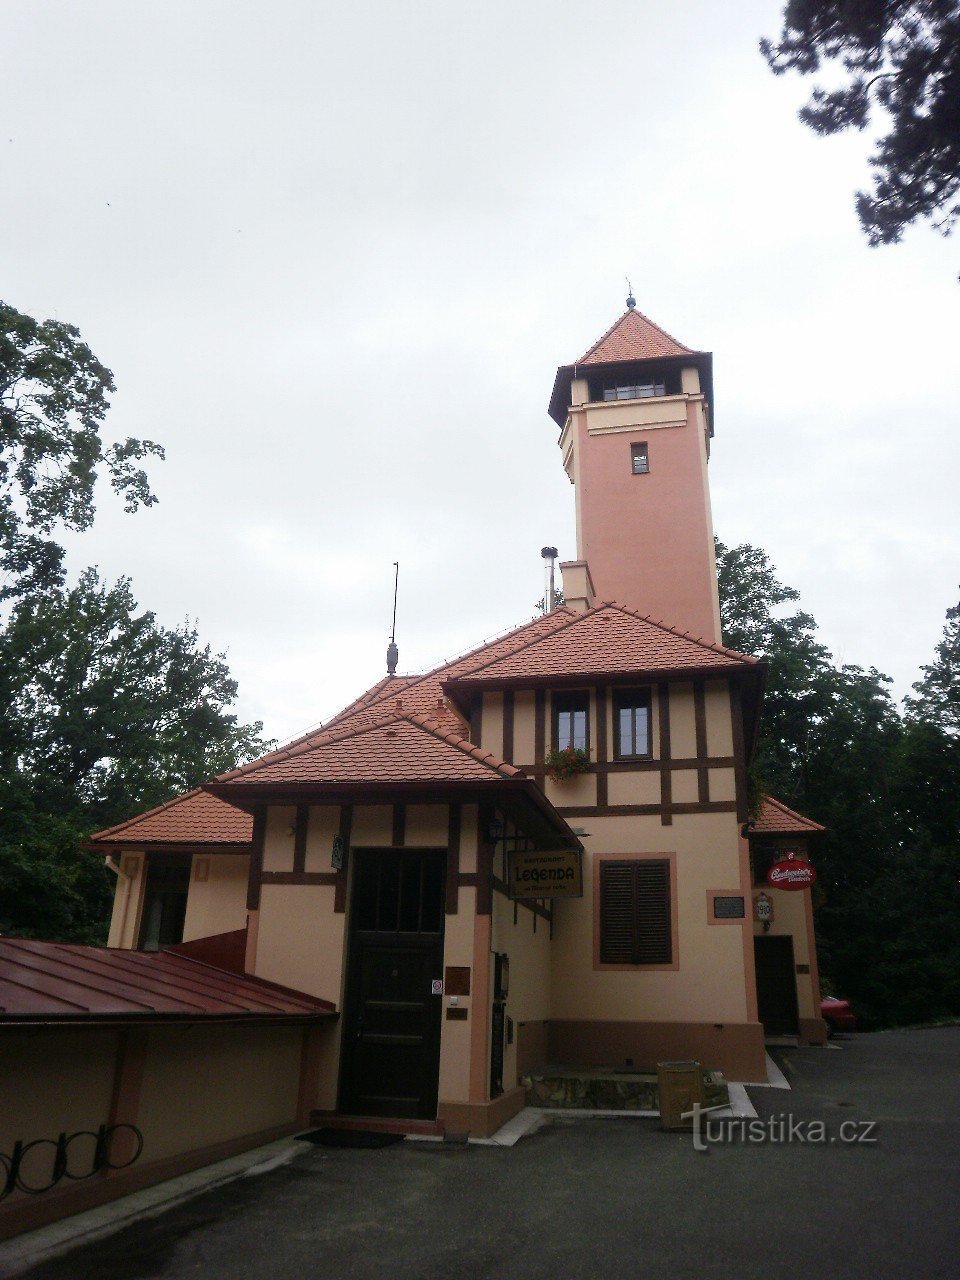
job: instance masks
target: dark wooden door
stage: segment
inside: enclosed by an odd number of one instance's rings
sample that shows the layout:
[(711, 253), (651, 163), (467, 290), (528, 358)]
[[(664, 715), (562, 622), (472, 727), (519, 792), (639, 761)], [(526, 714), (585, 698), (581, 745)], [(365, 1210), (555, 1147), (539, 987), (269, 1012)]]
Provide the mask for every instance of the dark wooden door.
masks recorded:
[(788, 936), (757, 935), (755, 939), (756, 974), (759, 1018), (767, 1035), (797, 1035), (799, 1030), (795, 967), (792, 937)]
[(439, 851), (356, 850), (350, 926), (350, 946), (341, 1073), (340, 1110), (348, 1114), (435, 1118), (437, 1102), (442, 997), (431, 990), (434, 982), (442, 978), (445, 852)]

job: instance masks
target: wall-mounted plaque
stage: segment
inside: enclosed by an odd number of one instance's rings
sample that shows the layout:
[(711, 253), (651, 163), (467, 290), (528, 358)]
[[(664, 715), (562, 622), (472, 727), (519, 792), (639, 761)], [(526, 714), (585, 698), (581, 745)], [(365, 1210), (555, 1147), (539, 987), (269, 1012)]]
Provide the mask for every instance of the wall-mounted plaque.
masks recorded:
[(717, 895), (712, 899), (715, 919), (745, 919), (745, 902), (743, 896), (735, 895)]

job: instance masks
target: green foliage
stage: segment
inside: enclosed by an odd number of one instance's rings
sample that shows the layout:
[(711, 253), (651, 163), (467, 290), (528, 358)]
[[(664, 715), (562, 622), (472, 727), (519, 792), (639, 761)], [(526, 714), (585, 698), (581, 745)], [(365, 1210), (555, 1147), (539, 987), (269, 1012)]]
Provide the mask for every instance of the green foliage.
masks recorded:
[(552, 779), (558, 782), (563, 781), (588, 771), (590, 767), (590, 760), (589, 753), (582, 749), (570, 746), (559, 750), (553, 750), (545, 754), (544, 761), (547, 770)]
[[(718, 542), (717, 549), (724, 642), (767, 659), (769, 672), (753, 773), (754, 787), (768, 791), (829, 828), (814, 856), (820, 876), (816, 922), (822, 971), (840, 993), (853, 998), (868, 1021), (899, 1022), (960, 1013), (960, 986), (948, 978), (950, 966), (960, 973), (960, 933), (954, 916), (960, 851), (960, 737), (956, 715), (960, 666), (960, 609), (949, 609), (943, 640), (901, 715), (889, 696), (889, 679), (874, 669), (835, 665), (828, 650), (816, 639), (814, 618), (794, 608), (799, 594), (780, 583), (766, 554), (750, 546), (728, 548)], [(923, 909), (924, 893), (939, 895)]]
[(58, 529), (85, 530), (95, 517), (95, 487), (98, 476), (105, 476), (130, 513), (155, 502), (145, 471), (135, 464), (151, 454), (163, 458), (163, 448), (151, 441), (131, 438), (105, 447), (100, 431), (114, 387), (112, 373), (97, 360), (74, 326), (53, 320), (39, 322), (0, 300), (0, 574), (0, 599), (23, 596), (63, 582), (63, 551), (52, 536)]
[(223, 656), (202, 645), (195, 626), (185, 623), (173, 630), (161, 627), (151, 612), (139, 612), (128, 581), (105, 587), (91, 568), (73, 588), (57, 588), (16, 602), (0, 638), (0, 704), (6, 708), (0, 726), (0, 931), (102, 940), (110, 885), (101, 858), (80, 848), (90, 832), (129, 817), (263, 752), (260, 723), (242, 727), (227, 710), (237, 692)]
[(105, 941), (112, 883), (101, 856), (83, 848), (90, 833), (167, 799), (265, 750), (259, 723), (242, 727), (228, 710), (237, 692), (223, 656), (202, 645), (194, 624), (165, 629), (149, 611), (140, 612), (127, 580), (106, 587), (91, 568), (70, 588), (65, 583), (60, 531), (88, 529), (94, 518), (96, 479), (105, 477), (130, 512), (156, 501), (138, 461), (164, 452), (154, 442), (128, 439), (106, 447), (99, 433), (115, 384), (72, 325), (33, 319), (0, 302), (0, 600), (7, 601), (0, 648), (0, 931), (79, 941)]
[(787, 0), (780, 41), (761, 40), (760, 48), (775, 75), (791, 70), (807, 76), (826, 70), (843, 82), (831, 90), (817, 86), (799, 118), (815, 131), (825, 135), (879, 124), (879, 136), (870, 161), (873, 169), (873, 192), (857, 192), (856, 204), (861, 223), (871, 245), (898, 242), (906, 226), (920, 218), (930, 219), (946, 235), (960, 214), (960, 6), (954, 0)]

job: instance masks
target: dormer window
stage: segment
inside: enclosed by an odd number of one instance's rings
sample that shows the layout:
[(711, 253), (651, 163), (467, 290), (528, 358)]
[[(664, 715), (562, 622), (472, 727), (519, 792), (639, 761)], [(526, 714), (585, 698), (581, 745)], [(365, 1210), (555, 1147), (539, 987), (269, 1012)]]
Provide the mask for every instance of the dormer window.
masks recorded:
[(653, 382), (652, 383), (628, 385), (603, 388), (603, 401), (613, 401), (631, 399), (661, 397), (665, 395), (665, 383)]

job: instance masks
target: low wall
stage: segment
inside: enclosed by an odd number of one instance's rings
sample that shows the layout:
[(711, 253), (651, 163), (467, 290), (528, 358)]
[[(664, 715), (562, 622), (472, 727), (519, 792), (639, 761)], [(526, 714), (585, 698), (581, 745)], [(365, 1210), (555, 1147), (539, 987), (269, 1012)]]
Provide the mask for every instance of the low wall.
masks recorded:
[(720, 1069), (728, 1080), (765, 1082), (767, 1078), (763, 1027), (758, 1023), (733, 1023), (729, 1024), (551, 1020), (548, 1024), (548, 1054), (550, 1063), (574, 1066), (631, 1066), (644, 1070), (654, 1070), (658, 1062), (679, 1059), (698, 1059), (707, 1069)]
[[(58, 1135), (82, 1135), (69, 1144), (67, 1171), (52, 1189), (33, 1195), (17, 1189), (0, 1201), (0, 1240), (268, 1142), (304, 1127), (317, 1100), (322, 1043), (333, 1027), (213, 1025), (201, 1024), (165, 1027), (0, 1029), (0, 1154), (10, 1160), (17, 1142), (47, 1141), (25, 1152), (21, 1166), (22, 1181), (37, 1188), (52, 1180)], [(133, 1125), (143, 1134), (142, 1153), (125, 1169), (102, 1168), (85, 1177), (97, 1165), (95, 1136), (101, 1125), (118, 1126), (107, 1151), (110, 1164), (123, 1164), (137, 1152)], [(0, 1192), (9, 1166), (0, 1159)]]

